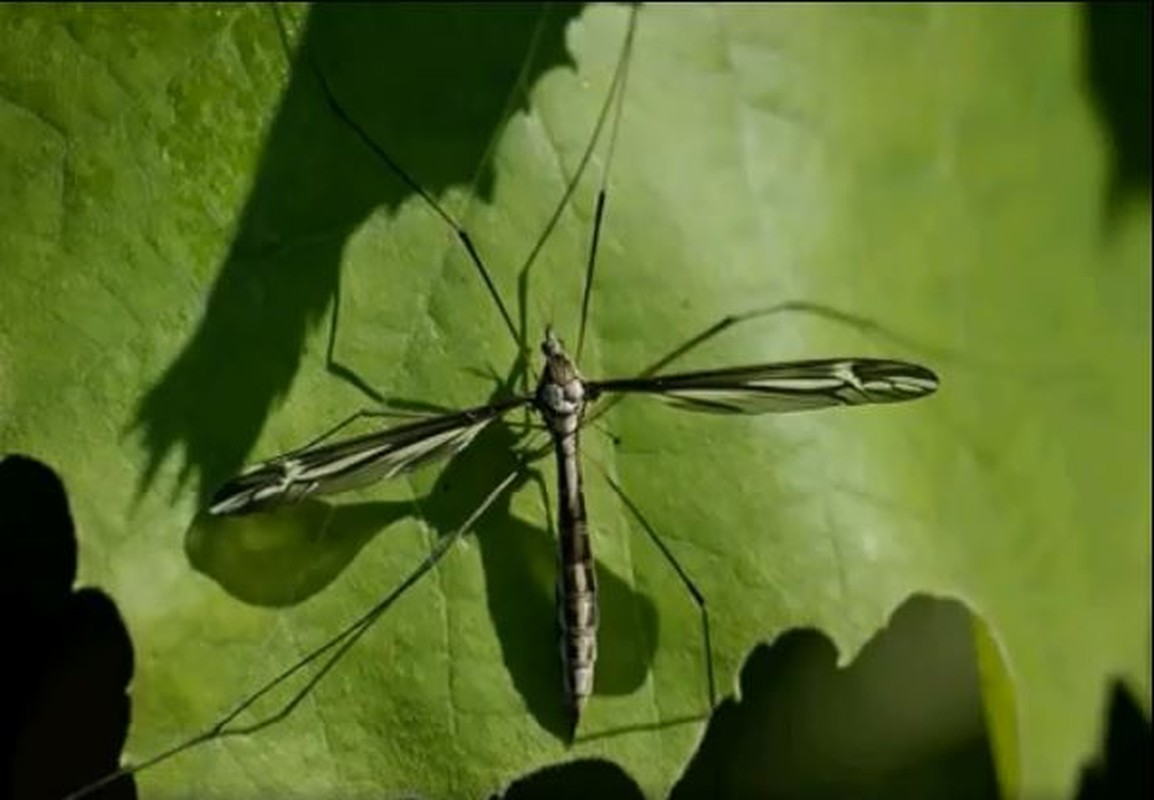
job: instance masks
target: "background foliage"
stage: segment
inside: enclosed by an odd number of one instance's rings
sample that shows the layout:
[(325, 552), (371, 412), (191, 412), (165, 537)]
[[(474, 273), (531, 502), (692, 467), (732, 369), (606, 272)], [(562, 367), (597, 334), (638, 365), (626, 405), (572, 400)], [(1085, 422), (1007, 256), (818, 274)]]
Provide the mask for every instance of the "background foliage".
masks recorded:
[[(656, 797), (710, 754), (698, 616), (680, 584), (603, 478), (613, 474), (709, 598), (720, 692), (767, 718), (781, 707), (753, 703), (761, 661), (752, 648), (796, 628), (813, 628), (809, 673), (848, 663), (914, 591), (956, 598), (973, 611), (986, 714), (974, 709), (975, 668), (953, 604), (925, 606), (922, 617), (950, 617), (952, 657), (935, 661), (913, 648), (859, 733), (912, 698), (939, 698), (940, 749), (894, 759), (896, 775), (950, 767), (940, 753), (991, 754), (1004, 792), (1067, 797), (1097, 745), (1113, 679), (1150, 709), (1149, 103), (1117, 101), (1118, 75), (1148, 75), (1148, 41), (1114, 46), (1139, 28), (1071, 6), (643, 7), (616, 151), (584, 369), (592, 376), (633, 372), (725, 315), (795, 301), (810, 311), (768, 314), (719, 338), (684, 362), (689, 366), (833, 355), (891, 355), (929, 363), (943, 376), (940, 394), (918, 405), (755, 420), (714, 419), (626, 402), (585, 438), (603, 596), (599, 685), (574, 748), (556, 737), (560, 685), (552, 629), (553, 550), (541, 486), (528, 480), (484, 517), (473, 540), (407, 596), (289, 718), (250, 737), (209, 744), (139, 777), (143, 796), (397, 792), (481, 796), (537, 769), (581, 758)], [(496, 429), (464, 460), (327, 506), (220, 527), (192, 524), (208, 493), (247, 462), (298, 445), (368, 401), (363, 387), (392, 399), (472, 406), (517, 383), (516, 348), (449, 229), (332, 114), (301, 51), (311, 47), (350, 114), (470, 230), (531, 343), (550, 320), (572, 339), (603, 145), (529, 270), (522, 269), (581, 157), (619, 54), (628, 8), (568, 6), (495, 12), (290, 7), (288, 54), (267, 6), (0, 6), (0, 448), (32, 454), (62, 475), (75, 521), (80, 582), (102, 589), (126, 623), (134, 656), (129, 755), (141, 759), (188, 735), (362, 610), (394, 584), (501, 479), (518, 428)], [(747, 782), (793, 763), (802, 728), (840, 713), (819, 703), (718, 780)], [(895, 734), (856, 756), (877, 766), (908, 741)], [(37, 560), (12, 558), (13, 585), (33, 586)], [(916, 741), (938, 740), (916, 725), (891, 725)], [(1145, 69), (1117, 59), (1145, 47)], [(12, 525), (5, 545), (28, 557)], [(832, 756), (810, 748), (822, 777)]]

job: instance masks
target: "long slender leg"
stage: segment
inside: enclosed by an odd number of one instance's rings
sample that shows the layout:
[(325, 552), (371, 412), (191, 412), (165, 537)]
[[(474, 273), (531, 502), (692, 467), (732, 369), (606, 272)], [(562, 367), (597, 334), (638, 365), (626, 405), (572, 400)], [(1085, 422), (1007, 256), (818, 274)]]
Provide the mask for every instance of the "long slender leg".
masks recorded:
[(341, 299), (343, 295), (341, 276), (341, 272), (337, 269), (335, 290), (333, 296), (333, 305), (328, 328), (328, 338), (326, 346), (325, 367), (329, 373), (355, 387), (375, 402), (382, 404), (386, 401), (384, 396), (373, 387), (352, 369), (337, 361), (335, 353), (337, 330), (339, 325), (341, 306)]
[(528, 471), (528, 479), (535, 484), (541, 495), (543, 508), (546, 516), (546, 531), (552, 536), (556, 530), (556, 522), (553, 516), (553, 508), (550, 500), (548, 488), (548, 483), (539, 469), (533, 468)]
[(576, 358), (579, 363), (582, 355), (599, 242), (606, 201), (608, 176), (614, 153), (622, 115), (628, 79), (628, 70), (636, 25), (636, 8), (630, 16), (629, 27), (611, 93), (610, 99), (615, 105), (614, 119), (605, 162), (601, 175), (601, 182), (597, 198), (593, 228), (583, 287)]
[[(335, 354), (336, 343), (341, 313), (341, 301), (343, 294), (341, 271), (337, 270), (335, 277), (332, 312), (329, 319), (328, 332), (325, 355), (325, 365), (326, 371), (360, 391), (376, 403), (384, 405), (386, 401), (385, 397), (365, 380), (354, 370), (338, 361)], [(273, 11), (283, 49), (288, 54), (291, 50), (287, 31), (278, 4), (273, 2)]]
[[(605, 123), (616, 101), (617, 109), (609, 152), (609, 159), (611, 160), (621, 108), (620, 98), (623, 94), (624, 79), (630, 59), (637, 16), (637, 6), (630, 9), (629, 26), (612, 82), (585, 149), (572, 176), (567, 183), (561, 198), (529, 253), (519, 269), (518, 290), (519, 304), (522, 315), (522, 327), (526, 325), (525, 315), (527, 307), (528, 287), (531, 267), (536, 263), (536, 258), (559, 221), (565, 207), (569, 202), (595, 150)], [(600, 219), (604, 202), (603, 198), (608, 166), (608, 160), (603, 171), (594, 228), (594, 237), (599, 236)], [(595, 243), (592, 252), (596, 250)]]
[(298, 452), (312, 448), (327, 440), (356, 421), (367, 418), (424, 418), (450, 412), (446, 410), (438, 410), (434, 412), (420, 412), (403, 410), (381, 409), (361, 409), (343, 420), (339, 423), (292, 452)]
[[(264, 684), (231, 711), (206, 729), (169, 749), (140, 763), (124, 767), (70, 794), (65, 800), (77, 800), (123, 777), (143, 771), (207, 741), (254, 733), (287, 717), (303, 700), (340, 659), (369, 629), (391, 605), (438, 563), (452, 547), (476, 522), (506, 489), (516, 481), (528, 467), (523, 462), (499, 483), (459, 527), (436, 542), (427, 557), (397, 586), (370, 609), (331, 638)], [(234, 721), (259, 700), (310, 664), (322, 659), (321, 664), (302, 686), (276, 712), (250, 723), (233, 725)]]
[(314, 447), (327, 440), (356, 421), (367, 418), (381, 418), (389, 416), (389, 412), (379, 409), (361, 409), (351, 415), (299, 448), (295, 452), (306, 450)]
[(655, 529), (609, 473), (598, 465), (610, 486), (641, 525), (644, 530), (674, 570), (698, 607), (700, 614), (706, 660), (706, 668), (710, 711), (716, 706), (716, 698), (710, 627), (706, 599), (657, 533)]
[(604, 213), (606, 198), (606, 191), (604, 186), (598, 191), (592, 236), (587, 265), (582, 296), (576, 357), (579, 363), (582, 358), (590, 299), (601, 229)]
[(429, 416), (441, 413), (448, 413), (452, 410), (432, 404), (409, 401), (400, 402), (395, 398), (387, 398), (373, 387), (351, 368), (339, 362), (336, 356), (335, 351), (341, 311), (341, 299), (343, 295), (341, 272), (337, 271), (332, 311), (329, 321), (325, 358), (325, 369), (331, 374), (354, 387), (380, 406), (393, 409), (397, 416), (404, 416), (403, 411), (414, 412), (406, 415), (411, 416)]
[[(890, 341), (906, 348), (926, 350), (924, 346), (906, 338), (871, 319), (821, 304), (805, 301), (788, 301), (738, 314), (728, 315), (692, 336), (638, 373), (636, 377), (649, 377), (723, 332), (742, 323), (782, 313), (800, 313), (813, 315), (841, 323), (867, 334)], [(597, 419), (627, 396), (618, 394), (606, 397), (586, 418), (590, 421)]]
[[(488, 269), (467, 230), (417, 182), (415, 178), (385, 151), (341, 104), (313, 53), (307, 53), (308, 61), (328, 104), (333, 111), (378, 158), (413, 191), (449, 226), (465, 250), (494, 301), (506, 326), (523, 356), (528, 352), (526, 332), (527, 286), (529, 270), (557, 223), (592, 155), (615, 97), (617, 107), (613, 136), (614, 141), (621, 111), (625, 68), (628, 64), (636, 21), (636, 8), (632, 8), (628, 35), (614, 79), (585, 151), (572, 178), (568, 181), (562, 196), (519, 271), (519, 286), (520, 328), (514, 323)], [(336, 322), (340, 309), (335, 306), (331, 321), (326, 366), (334, 375), (350, 383), (374, 399), (381, 400), (380, 395), (353, 371), (338, 362), (333, 356)], [(544, 15), (536, 33), (517, 85), (520, 91), (525, 91), (525, 75), (532, 60), (544, 22)], [(603, 173), (594, 238), (598, 237), (604, 200), (604, 189), (608, 163)], [(282, 39), (288, 51), (288, 36), (278, 8), (274, 2), (273, 10)], [(491, 142), (481, 163), (486, 161), (496, 142)], [(512, 108), (517, 98), (513, 92), (507, 106)], [(583, 305), (587, 314), (588, 292), (587, 285)], [(611, 141), (609, 155), (611, 161), (614, 146)]]
[[(360, 140), (377, 157), (416, 194), (450, 227), (468, 255), (496, 305), (509, 332), (519, 349), (525, 349), (523, 337), (519, 335), (506, 306), (493, 280), (489, 271), (466, 230), (429, 192), (381, 147), (343, 106), (338, 100), (332, 87), (316, 59), (315, 53), (309, 51), (305, 55), (328, 105), (332, 111)], [(287, 44), (288, 40), (287, 31), (278, 6), (274, 2), (273, 11), (282, 40)]]
[(605, 436), (615, 446), (621, 444), (621, 438), (614, 433), (606, 426), (602, 422), (595, 420), (591, 420), (585, 423), (585, 424)]

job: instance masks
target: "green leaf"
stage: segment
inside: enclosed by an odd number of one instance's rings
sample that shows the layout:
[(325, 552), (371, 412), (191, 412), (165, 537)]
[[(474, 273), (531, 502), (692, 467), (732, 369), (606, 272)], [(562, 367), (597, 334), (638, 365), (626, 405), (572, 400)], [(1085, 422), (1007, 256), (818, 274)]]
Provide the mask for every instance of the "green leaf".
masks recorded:
[[(623, 403), (586, 435), (588, 496), (602, 589), (599, 682), (572, 748), (555, 733), (562, 694), (553, 628), (552, 465), (494, 504), (471, 538), (399, 601), (288, 718), (251, 735), (206, 744), (138, 776), (143, 796), (484, 795), (537, 768), (581, 757), (612, 759), (650, 796), (666, 795), (701, 740), (707, 703), (698, 609), (603, 478), (613, 474), (708, 598), (719, 691), (728, 695), (751, 648), (800, 625), (820, 627), (848, 661), (912, 591), (959, 597), (982, 616), (1014, 687), (998, 689), (999, 767), (1026, 797), (1066, 793), (1095, 743), (1111, 676), (1130, 679), (1149, 708), (1150, 257), (1148, 193), (1114, 204), (1111, 141), (1091, 97), (1078, 7), (644, 7), (610, 177), (583, 368), (587, 376), (631, 375), (725, 315), (795, 303), (730, 330), (680, 362), (686, 368), (839, 355), (902, 357), (931, 365), (943, 378), (939, 394), (917, 404), (748, 419), (693, 415), (639, 399)], [(498, 427), (456, 462), (288, 516), (207, 529), (192, 524), (211, 491), (246, 464), (302, 444), (371, 400), (325, 365), (335, 297), (334, 360), (382, 397), (452, 407), (478, 404), (518, 383), (517, 348), (454, 233), (333, 114), (300, 47), (311, 48), (347, 112), (466, 227), (532, 347), (550, 321), (573, 343), (604, 142), (526, 276), (521, 269), (577, 167), (608, 89), (629, 13), (627, 7), (556, 7), (539, 28), (538, 9), (422, 14), (417, 8), (287, 9), (291, 57), (266, 6), (6, 6), (0, 8), (0, 242), (0, 450), (32, 453), (64, 476), (78, 530), (82, 582), (103, 588), (126, 619), (136, 653), (129, 757), (139, 761), (193, 734), (396, 586), (514, 465), (507, 449), (524, 430)]]

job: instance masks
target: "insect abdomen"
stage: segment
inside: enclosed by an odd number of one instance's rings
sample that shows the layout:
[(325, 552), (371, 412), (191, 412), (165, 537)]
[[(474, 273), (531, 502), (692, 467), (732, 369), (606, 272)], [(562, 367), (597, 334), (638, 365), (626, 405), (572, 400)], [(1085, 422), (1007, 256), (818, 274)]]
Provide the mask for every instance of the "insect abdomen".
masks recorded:
[(558, 619), (560, 630), (560, 644), (567, 702), (574, 726), (593, 687), (597, 645), (598, 610), (595, 568), (585, 521), (580, 518), (569, 530), (568, 535), (562, 534), (557, 590)]
[(595, 567), (587, 524), (578, 448), (577, 416), (569, 416), (558, 422), (559, 434), (555, 441), (559, 476), (559, 558), (557, 584), (557, 607), (562, 665), (572, 735), (586, 700), (592, 694), (597, 647), (598, 612)]

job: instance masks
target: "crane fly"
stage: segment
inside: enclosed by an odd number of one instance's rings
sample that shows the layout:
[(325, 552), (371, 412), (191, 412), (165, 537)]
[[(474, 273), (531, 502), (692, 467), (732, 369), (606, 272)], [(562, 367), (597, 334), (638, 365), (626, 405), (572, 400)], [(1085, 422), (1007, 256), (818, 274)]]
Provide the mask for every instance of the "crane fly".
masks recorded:
[[(584, 343), (599, 239), (606, 206), (606, 177), (621, 114), (637, 18), (637, 7), (633, 7), (612, 82), (576, 177), (568, 184), (550, 226), (567, 202), (612, 109), (613, 125), (596, 205), (582, 293), (579, 330), (573, 358), (551, 326), (546, 328), (540, 347), (542, 364), (536, 386), (489, 403), (403, 423), (348, 438), (334, 438), (343, 428), (372, 411), (357, 413), (309, 444), (253, 465), (222, 485), (209, 500), (207, 514), (222, 517), (259, 513), (312, 498), (346, 492), (456, 456), (471, 445), (482, 432), (515, 411), (527, 411), (538, 418), (544, 433), (520, 460), (517, 468), (499, 481), (460, 525), (435, 543), (423, 561), (392, 591), (325, 643), (268, 682), (207, 730), (163, 753), (85, 787), (77, 797), (211, 739), (252, 732), (287, 715), (391, 604), (432, 569), (521, 475), (529, 461), (552, 448), (556, 462), (557, 530), (556, 619), (570, 739), (593, 692), (597, 658), (598, 588), (585, 503), (580, 442), (583, 429), (616, 402), (629, 396), (648, 395), (689, 411), (722, 415), (750, 415), (798, 412), (831, 407), (898, 403), (934, 394), (939, 380), (930, 368), (898, 359), (840, 357), (754, 364), (684, 372), (665, 372), (666, 365), (731, 326), (766, 312), (728, 317), (672, 351), (668, 356), (631, 376), (587, 380), (577, 367)], [(374, 141), (340, 103), (316, 60), (308, 59), (331, 110), (454, 231), (522, 353), (524, 344), (490, 273), (465, 229)], [(252, 725), (233, 724), (239, 715), (284, 681), (315, 661), (321, 665), (284, 707), (272, 717)], [(703, 598), (666, 546), (644, 525), (700, 607), (707, 659), (711, 659), (708, 623)], [(710, 705), (716, 704), (711, 660), (707, 662)], [(609, 484), (635, 515), (637, 509), (610, 477)]]
[(557, 583), (557, 605), (566, 700), (574, 727), (593, 688), (598, 616), (595, 572), (587, 523), (580, 458), (580, 432), (588, 406), (607, 393), (651, 394), (691, 411), (727, 414), (783, 413), (838, 406), (902, 402), (926, 396), (937, 390), (936, 374), (923, 366), (899, 360), (847, 358), (771, 363), (674, 374), (586, 381), (550, 327), (541, 346), (545, 364), (534, 393), (326, 444), (305, 447), (260, 463), (220, 488), (208, 510), (218, 515), (251, 513), (312, 496), (341, 492), (400, 474), (439, 459), (451, 457), (469, 445), (481, 431), (516, 408), (529, 408), (541, 416), (553, 444), (557, 469), (559, 555)]
[[(939, 382), (932, 370), (906, 361), (866, 358), (838, 358), (762, 364), (671, 374), (647, 374), (607, 380), (586, 380), (552, 328), (548, 327), (540, 347), (544, 363), (534, 392), (334, 442), (321, 441), (259, 463), (219, 488), (208, 509), (214, 515), (247, 514), (316, 496), (342, 492), (405, 473), (435, 461), (452, 457), (471, 444), (482, 431), (515, 409), (527, 408), (539, 416), (552, 443), (557, 469), (558, 545), (556, 601), (565, 697), (571, 734), (593, 689), (598, 627), (597, 584), (586, 512), (580, 454), (580, 434), (588, 407), (603, 395), (650, 394), (692, 411), (726, 414), (780, 413), (840, 406), (903, 402), (934, 393)], [(606, 194), (603, 184), (597, 201), (582, 300), (577, 355), (582, 349)], [(605, 111), (617, 99), (614, 135), (626, 82), (637, 11), (633, 11)], [(515, 339), (520, 340), (490, 274), (465, 231), (457, 231)], [(328, 88), (327, 95), (340, 116), (355, 125)]]

